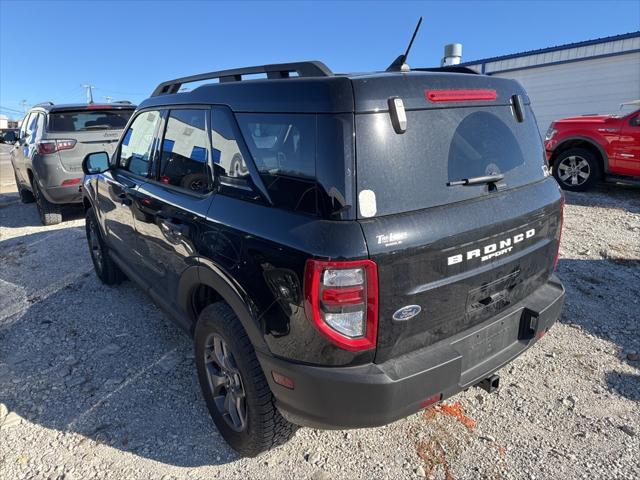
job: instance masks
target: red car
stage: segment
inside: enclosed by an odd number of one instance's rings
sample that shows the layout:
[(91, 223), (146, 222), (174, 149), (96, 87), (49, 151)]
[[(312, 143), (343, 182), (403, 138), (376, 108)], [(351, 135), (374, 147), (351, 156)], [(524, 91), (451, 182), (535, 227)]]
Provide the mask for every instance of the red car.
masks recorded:
[(588, 115), (566, 118), (553, 122), (546, 133), (545, 142), (546, 155), (554, 176), (563, 189), (575, 191), (585, 191), (600, 181), (621, 181), (627, 183), (640, 183), (640, 100), (621, 104), (621, 110), (632, 108), (632, 112), (619, 115)]

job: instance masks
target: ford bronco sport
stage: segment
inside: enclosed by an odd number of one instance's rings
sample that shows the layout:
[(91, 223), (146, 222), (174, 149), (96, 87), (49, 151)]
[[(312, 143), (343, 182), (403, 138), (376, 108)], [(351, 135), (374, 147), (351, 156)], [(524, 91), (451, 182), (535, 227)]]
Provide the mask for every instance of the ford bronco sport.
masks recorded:
[(41, 221), (45, 226), (60, 223), (62, 219), (61, 206), (65, 204), (81, 203), (82, 199), (79, 188), (82, 180), (82, 160), (89, 152), (105, 150), (112, 153), (125, 125), (136, 107), (128, 102), (117, 102), (105, 104), (73, 104), (55, 105), (49, 101), (34, 106), (23, 119), (16, 143), (10, 153), (17, 188), (23, 204), (35, 201)]
[[(298, 425), (326, 428), (354, 428), (386, 424), (475, 385), (497, 388), (496, 371), (538, 341), (560, 316), (565, 290), (554, 273), (561, 230), (563, 197), (544, 162), (544, 150), (528, 98), (518, 82), (476, 74), (463, 68), (396, 70), (366, 74), (334, 74), (321, 62), (301, 62), (214, 72), (165, 82), (135, 111), (113, 156), (98, 152), (85, 157), (83, 190), (88, 242), (97, 276), (108, 285), (127, 277), (137, 283), (194, 338), (197, 370), (207, 407), (223, 437), (241, 454), (251, 456), (286, 441)], [(183, 93), (183, 83), (218, 80)]]

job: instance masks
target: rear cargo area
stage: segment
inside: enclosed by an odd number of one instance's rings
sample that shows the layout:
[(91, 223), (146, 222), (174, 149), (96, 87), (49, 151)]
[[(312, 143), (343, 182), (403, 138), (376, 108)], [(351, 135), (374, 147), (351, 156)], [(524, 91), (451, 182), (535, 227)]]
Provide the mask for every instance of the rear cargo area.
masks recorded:
[[(547, 282), (553, 272), (561, 223), (561, 192), (545, 168), (542, 142), (528, 98), (517, 82), (465, 74), (417, 74), (355, 82), (358, 213), (371, 258), (378, 264), (379, 286), (379, 323), (376, 359), (377, 363), (432, 345), (491, 319), (524, 300)], [(398, 134), (384, 99), (401, 97), (405, 108), (407, 131)], [(495, 181), (464, 185), (466, 180), (490, 175)], [(403, 313), (406, 307), (415, 315), (406, 319)]]

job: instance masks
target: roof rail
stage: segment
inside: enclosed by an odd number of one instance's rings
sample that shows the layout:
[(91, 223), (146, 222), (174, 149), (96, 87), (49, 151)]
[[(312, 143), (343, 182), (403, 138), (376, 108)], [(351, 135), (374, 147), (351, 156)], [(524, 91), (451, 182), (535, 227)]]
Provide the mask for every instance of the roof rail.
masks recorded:
[(415, 71), (441, 72), (459, 73), (472, 74), (480, 74), (477, 71), (465, 66), (450, 65), (450, 66), (435, 67), (427, 68), (413, 68), (410, 70)]
[(268, 79), (272, 79), (289, 78), (291, 72), (295, 72), (300, 77), (325, 77), (333, 75), (332, 71), (323, 63), (318, 61), (305, 61), (299, 62), (265, 65), (225, 70), (206, 73), (180, 78), (164, 82), (158, 85), (151, 95), (152, 97), (165, 94), (172, 94), (177, 93), (183, 84), (218, 78), (221, 83), (226, 82), (242, 81), (242, 75), (266, 73)]
[(132, 102), (128, 100), (119, 100), (111, 103), (120, 104), (125, 104), (132, 105)]
[(48, 105), (49, 106), (53, 106), (54, 104), (53, 102), (49, 101), (44, 101), (46, 102), (41, 102), (33, 106), (35, 107)]

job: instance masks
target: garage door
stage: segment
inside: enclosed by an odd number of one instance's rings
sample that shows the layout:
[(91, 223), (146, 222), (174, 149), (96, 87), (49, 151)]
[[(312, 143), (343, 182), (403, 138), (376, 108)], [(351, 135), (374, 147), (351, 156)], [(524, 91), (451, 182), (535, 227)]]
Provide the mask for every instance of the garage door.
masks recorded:
[(492, 74), (495, 76), (515, 79), (522, 83), (531, 99), (541, 132), (545, 132), (549, 125), (554, 120), (570, 116), (597, 113), (616, 113), (621, 102), (640, 99), (640, 52), (636, 52), (608, 57), (502, 73)]

